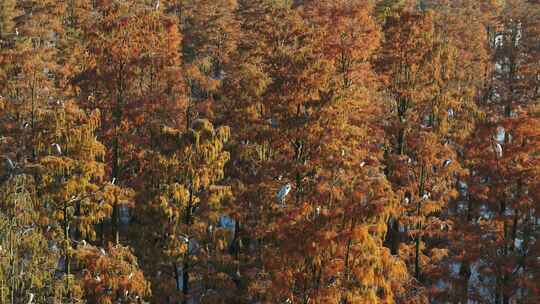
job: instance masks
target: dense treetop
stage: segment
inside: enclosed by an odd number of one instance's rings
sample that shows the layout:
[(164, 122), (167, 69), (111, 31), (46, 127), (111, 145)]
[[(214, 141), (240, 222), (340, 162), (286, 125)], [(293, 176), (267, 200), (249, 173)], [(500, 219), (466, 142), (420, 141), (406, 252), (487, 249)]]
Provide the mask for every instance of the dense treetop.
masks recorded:
[(103, 0), (0, 0), (0, 303), (260, 303), (339, 304), (368, 303), (540, 303), (540, 2), (531, 0)]

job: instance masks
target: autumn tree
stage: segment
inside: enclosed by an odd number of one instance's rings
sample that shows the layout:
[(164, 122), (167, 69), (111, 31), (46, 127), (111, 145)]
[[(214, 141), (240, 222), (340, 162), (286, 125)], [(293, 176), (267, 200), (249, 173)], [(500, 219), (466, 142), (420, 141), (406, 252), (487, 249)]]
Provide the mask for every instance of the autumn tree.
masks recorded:
[(214, 99), (219, 99), (220, 91), (223, 80), (229, 72), (229, 65), (235, 52), (239, 31), (239, 25), (235, 11), (237, 7), (237, 1), (233, 0), (207, 1), (181, 1), (180, 7), (177, 7), (178, 23), (183, 35), (181, 51), (185, 73), (185, 78), (188, 96), (187, 119), (187, 126), (191, 120), (196, 119), (199, 111), (206, 118), (213, 118)]
[(88, 116), (70, 102), (65, 105), (42, 111), (40, 115), (40, 129), (37, 136), (38, 140), (36, 148), (38, 159), (36, 168), (38, 197), (45, 203), (49, 229), (53, 228), (53, 232), (57, 234), (57, 238), (53, 237), (53, 241), (60, 241), (65, 262), (66, 284), (66, 291), (70, 293), (71, 264), (70, 260), (73, 252), (74, 241), (89, 240), (94, 240), (96, 236), (94, 225), (110, 215), (113, 201), (105, 201), (101, 185), (105, 172), (104, 165), (101, 161), (104, 155), (104, 146), (98, 142), (94, 134), (95, 130), (99, 127), (99, 112), (95, 112)]
[[(169, 300), (182, 299), (184, 304), (191, 298), (200, 296), (202, 284), (208, 284), (203, 278), (216, 281), (219, 270), (215, 264), (214, 269), (200, 266), (216, 262), (215, 255), (226, 249), (227, 239), (224, 229), (218, 229), (218, 222), (221, 214), (225, 212), (222, 202), (231, 196), (229, 187), (219, 185), (224, 176), (223, 168), (229, 159), (229, 153), (223, 149), (230, 135), (227, 127), (214, 128), (208, 120), (198, 119), (193, 122), (190, 130), (184, 131), (164, 126), (157, 130), (160, 141), (156, 151), (148, 155), (153, 168), (148, 171), (150, 180), (148, 187), (152, 191), (162, 228), (157, 231), (162, 237), (159, 244), (163, 246), (167, 264), (172, 266), (168, 272), (173, 274), (176, 287), (159, 296), (170, 295)], [(159, 287), (164, 289), (168, 284), (163, 284)], [(208, 277), (216, 274), (216, 278)]]
[[(183, 123), (184, 119), (180, 114), (183, 101), (181, 91), (180, 56), (176, 53), (180, 37), (176, 25), (168, 18), (149, 10), (147, 6), (141, 4), (131, 8), (126, 4), (114, 2), (99, 4), (96, 9), (99, 17), (86, 19), (82, 27), (82, 36), (85, 40), (84, 48), (75, 52), (70, 64), (74, 65), (73, 72), (68, 74), (76, 99), (87, 109), (101, 109), (102, 123), (98, 134), (106, 146), (106, 156), (111, 180), (122, 186), (136, 185), (142, 183), (137, 174), (143, 169), (143, 164), (138, 162), (141, 151), (150, 144), (153, 140), (148, 132), (149, 124), (157, 120), (176, 126)], [(114, 240), (119, 241), (119, 230), (118, 223), (119, 205), (115, 205), (113, 215)]]
[(103, 248), (97, 248), (90, 245), (84, 244), (75, 251), (74, 257), (75, 263), (80, 270), (77, 276), (87, 301), (97, 303), (139, 303), (150, 294), (150, 285), (146, 280), (131, 249), (120, 245), (109, 245), (106, 250)]
[(468, 147), (468, 162), (473, 173), (469, 180), (470, 187), (469, 218), (476, 221), (472, 226), (473, 237), (482, 242), (480, 247), (478, 243), (470, 245), (474, 263), (476, 276), (481, 278), (481, 282), (476, 282), (470, 297), (476, 297), (500, 303), (508, 303), (515, 301), (527, 303), (536, 301), (538, 294), (532, 286), (532, 278), (527, 269), (537, 267), (534, 257), (538, 255), (534, 236), (537, 232), (533, 223), (537, 213), (536, 198), (528, 193), (536, 188), (537, 171), (538, 137), (537, 97), (534, 92), (534, 83), (529, 72), (539, 68), (534, 54), (535, 50), (529, 46), (538, 42), (535, 22), (528, 18), (538, 14), (538, 5), (515, 1), (509, 1), (502, 9), (498, 18), (500, 26), (493, 36), (492, 50), (493, 58), (493, 74), (489, 75), (489, 86), (482, 104), (486, 116), (480, 120), (473, 139)]
[[(225, 113), (230, 120), (240, 117), (233, 126), (236, 157), (232, 163), (230, 174), (236, 179), (238, 216), (242, 245), (239, 256), (241, 266), (239, 274), (250, 281), (248, 299), (272, 302), (287, 300), (304, 303), (312, 301), (385, 301), (400, 293), (400, 284), (407, 281), (407, 274), (401, 263), (392, 257), (382, 245), (382, 235), (386, 229), (384, 223), (394, 200), (380, 171), (376, 141), (368, 142), (368, 134), (375, 134), (368, 118), (376, 108), (369, 104), (370, 55), (377, 46), (378, 30), (370, 15), (370, 7), (361, 1), (341, 3), (303, 1), (299, 6), (284, 2), (240, 2), (243, 35), (239, 47), (238, 69), (233, 72), (225, 86), (229, 91)], [(382, 269), (395, 275), (394, 279), (385, 277), (375, 283), (372, 279), (380, 275), (375, 269)], [(363, 181), (373, 183), (374, 190), (356, 189)], [(377, 267), (360, 270), (368, 259)], [(375, 252), (387, 258), (381, 261), (366, 252)], [(361, 276), (362, 271), (375, 271), (372, 275)], [(355, 27), (356, 22), (361, 22), (365, 27)], [(385, 291), (380, 294), (373, 293), (379, 288)], [(371, 213), (369, 205), (377, 210)]]
[(54, 32), (59, 31), (61, 7), (57, 4), (46, 1), (34, 2), (20, 2), (19, 10), (20, 14), (16, 19), (16, 33), (6, 40), (0, 52), (0, 74), (1, 80), (0, 93), (7, 102), (5, 106), (7, 111), (3, 113), (4, 118), (10, 120), (10, 125), (5, 126), (16, 139), (18, 143), (22, 148), (18, 156), (18, 161), (24, 158), (35, 158), (36, 122), (38, 109), (50, 103), (61, 102), (56, 97), (54, 82), (54, 73), (57, 69), (55, 55), (57, 50), (54, 44)]
[[(14, 20), (18, 13), (16, 5), (17, 0), (3, 0), (0, 4), (1, 11), (0, 16), (0, 36), (3, 40), (10, 36), (16, 35), (15, 28), (15, 20)], [(5, 41), (2, 42), (5, 43)]]
[[(473, 121), (475, 96), (477, 83), (472, 78), (476, 69), (462, 70), (457, 62), (459, 57), (467, 51), (440, 27), (444, 18), (429, 10), (423, 11), (405, 8), (394, 16), (388, 16), (383, 29), (385, 36), (381, 55), (376, 62), (378, 70), (387, 86), (386, 93), (390, 107), (389, 115), (394, 116), (387, 127), (388, 147), (386, 154), (386, 173), (400, 197), (401, 214), (389, 222), (388, 244), (394, 254), (399, 254), (408, 262), (416, 278), (421, 282), (432, 284), (447, 253), (443, 245), (433, 246), (436, 240), (444, 239), (448, 218), (446, 211), (448, 201), (458, 194), (454, 187), (456, 174), (464, 174), (458, 162), (456, 141), (462, 140), (467, 128)], [(468, 98), (464, 89), (470, 90)]]
[(23, 174), (16, 174), (0, 185), (0, 199), (2, 206), (0, 214), (0, 301), (4, 303), (50, 302), (55, 303), (61, 299), (59, 290), (62, 290), (62, 280), (55, 276), (59, 253), (49, 246), (48, 241), (43, 232), (40, 219), (41, 207), (35, 191), (35, 184), (31, 175)]

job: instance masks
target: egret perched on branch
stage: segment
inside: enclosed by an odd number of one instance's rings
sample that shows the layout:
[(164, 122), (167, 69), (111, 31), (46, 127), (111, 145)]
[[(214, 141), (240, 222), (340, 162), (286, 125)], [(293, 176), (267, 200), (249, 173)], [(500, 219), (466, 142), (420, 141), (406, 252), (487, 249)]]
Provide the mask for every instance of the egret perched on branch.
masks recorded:
[(62, 155), (62, 150), (59, 144), (55, 143), (54, 142), (51, 146), (53, 147), (56, 154), (58, 155)]
[(116, 179), (116, 177), (114, 177), (111, 182), (112, 185), (115, 185)]
[(449, 166), (452, 162), (452, 160), (450, 159), (448, 159), (443, 162), (443, 167), (445, 167), (445, 168)]
[(278, 193), (277, 196), (278, 202), (279, 200), (282, 204), (283, 203), (287, 195), (288, 195), (292, 188), (290, 183), (288, 183), (282, 187)]
[(28, 304), (32, 304), (35, 296), (33, 293), (29, 293), (29, 299), (27, 303)]
[(494, 148), (495, 153), (497, 157), (497, 158), (501, 158), (502, 156), (503, 151), (502, 147), (500, 143), (495, 143)]
[(15, 165), (11, 159), (7, 157), (5, 157), (5, 165), (7, 169), (9, 174), (11, 174), (15, 169)]
[(179, 236), (183, 242), (188, 243), (189, 243), (189, 238), (187, 236), (181, 235)]

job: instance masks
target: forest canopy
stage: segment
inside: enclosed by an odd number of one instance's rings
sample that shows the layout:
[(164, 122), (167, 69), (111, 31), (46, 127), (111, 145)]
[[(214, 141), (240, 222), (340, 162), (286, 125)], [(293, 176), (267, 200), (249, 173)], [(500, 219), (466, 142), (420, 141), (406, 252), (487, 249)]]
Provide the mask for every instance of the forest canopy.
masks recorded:
[(540, 303), (540, 55), (540, 1), (531, 0), (0, 0), (0, 304), (66, 303), (301, 304), (480, 303)]

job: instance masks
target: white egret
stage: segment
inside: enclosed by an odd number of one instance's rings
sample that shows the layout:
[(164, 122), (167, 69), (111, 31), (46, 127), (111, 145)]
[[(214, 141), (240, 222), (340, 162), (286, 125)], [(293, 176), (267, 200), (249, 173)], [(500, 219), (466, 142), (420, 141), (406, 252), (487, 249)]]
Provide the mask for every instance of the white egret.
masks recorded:
[(15, 169), (15, 165), (11, 159), (7, 157), (5, 157), (5, 165), (8, 171), (8, 173), (10, 173), (14, 171)]
[(452, 160), (450, 159), (448, 159), (443, 162), (443, 167), (448, 167), (452, 162)]
[(100, 247), (99, 250), (101, 254), (102, 255), (106, 255), (106, 253), (104, 249)]
[(29, 299), (27, 303), (28, 304), (32, 304), (35, 296), (33, 293), (29, 293)]
[(502, 147), (500, 143), (495, 143), (494, 148), (495, 153), (497, 157), (498, 158), (502, 158), (503, 151)]
[(51, 146), (53, 147), (56, 154), (58, 155), (62, 155), (62, 150), (59, 144), (55, 143), (54, 142)]
[(189, 238), (187, 236), (181, 235), (180, 234), (180, 238), (183, 242), (188, 243), (189, 243)]
[(405, 193), (404, 202), (407, 204), (409, 204), (411, 200), (411, 194), (408, 192)]
[(292, 188), (290, 183), (288, 183), (282, 187), (278, 193), (277, 196), (278, 202), (279, 200), (282, 204), (283, 203), (287, 195), (288, 195)]

